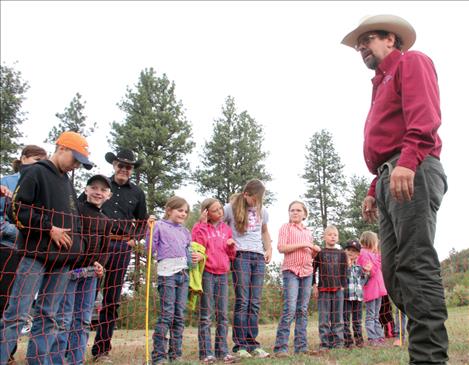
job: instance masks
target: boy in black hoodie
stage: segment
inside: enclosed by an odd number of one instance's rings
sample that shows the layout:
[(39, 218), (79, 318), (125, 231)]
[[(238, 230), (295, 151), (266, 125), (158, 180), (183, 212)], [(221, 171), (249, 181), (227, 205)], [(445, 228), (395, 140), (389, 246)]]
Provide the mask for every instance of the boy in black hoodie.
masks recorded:
[(39, 161), (22, 174), (12, 198), (12, 218), (19, 230), (18, 252), (23, 256), (19, 264), (7, 307), (0, 322), (0, 365), (6, 365), (10, 354), (17, 342), (21, 329), (26, 322), (36, 293), (38, 292), (32, 329), (27, 351), (27, 360), (29, 364), (41, 364), (46, 363), (56, 327), (55, 319), (61, 298), (68, 282), (69, 264), (80, 255), (82, 249), (79, 234), (80, 224), (77, 207), (76, 194), (67, 174), (82, 165), (89, 170), (93, 166), (89, 160), (88, 144), (85, 138), (74, 132), (67, 131), (61, 134), (56, 142), (56, 150), (49, 160)]
[(93, 307), (95, 302), (97, 281), (104, 275), (104, 267), (108, 254), (110, 234), (112, 223), (102, 212), (101, 208), (104, 203), (112, 197), (110, 179), (102, 175), (95, 175), (88, 179), (84, 194), (86, 201), (79, 201), (78, 206), (81, 217), (81, 236), (83, 244), (83, 253), (76, 262), (71, 264), (70, 279), (60, 306), (57, 318), (59, 330), (50, 350), (52, 364), (74, 364), (79, 365), (84, 363)]

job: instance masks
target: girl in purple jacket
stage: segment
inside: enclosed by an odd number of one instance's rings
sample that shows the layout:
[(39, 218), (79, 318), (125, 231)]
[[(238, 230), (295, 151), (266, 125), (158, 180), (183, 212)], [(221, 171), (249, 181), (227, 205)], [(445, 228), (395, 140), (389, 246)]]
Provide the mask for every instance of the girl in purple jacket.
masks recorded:
[[(199, 314), (198, 340), (199, 344), (199, 356), (203, 363), (212, 364), (218, 359), (226, 363), (233, 363), (236, 358), (228, 353), (227, 339), (228, 319), (228, 273), (230, 269), (230, 262), (234, 259), (236, 251), (231, 228), (223, 221), (224, 213), (221, 203), (217, 199), (209, 198), (201, 203), (201, 216), (199, 222), (195, 224), (192, 230), (192, 240), (203, 245), (206, 249), (207, 258), (202, 280), (203, 292), (201, 299)], [(216, 329), (214, 353), (212, 350), (210, 328), (213, 308), (217, 324)]]

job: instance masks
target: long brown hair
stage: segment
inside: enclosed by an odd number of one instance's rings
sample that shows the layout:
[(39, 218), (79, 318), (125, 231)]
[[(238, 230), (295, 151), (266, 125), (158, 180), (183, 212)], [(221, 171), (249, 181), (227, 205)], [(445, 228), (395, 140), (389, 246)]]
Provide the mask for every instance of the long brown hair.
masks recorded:
[(27, 158), (34, 156), (47, 157), (47, 152), (43, 148), (36, 145), (28, 145), (24, 147), (22, 151), (19, 159), (15, 159), (12, 163), (12, 166), (15, 173), (19, 171), (20, 167), (22, 166), (21, 157), (24, 157), (23, 156)]
[(254, 179), (247, 182), (243, 189), (241, 193), (234, 194), (230, 200), (232, 205), (235, 224), (236, 230), (241, 234), (245, 234), (248, 224), (248, 205), (245, 199), (244, 194), (256, 197), (256, 210), (259, 217), (262, 217), (262, 209), (263, 201), (265, 190), (265, 186), (259, 179)]

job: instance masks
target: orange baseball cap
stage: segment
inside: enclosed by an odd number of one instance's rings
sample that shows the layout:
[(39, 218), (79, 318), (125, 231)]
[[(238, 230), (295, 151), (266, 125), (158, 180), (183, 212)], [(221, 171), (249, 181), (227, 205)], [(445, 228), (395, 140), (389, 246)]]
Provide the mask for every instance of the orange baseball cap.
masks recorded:
[(69, 148), (73, 153), (75, 159), (81, 163), (85, 168), (89, 170), (93, 167), (93, 163), (88, 159), (89, 153), (88, 148), (88, 144), (85, 138), (79, 134), (75, 132), (71, 131), (64, 131), (59, 137), (56, 142), (56, 145), (58, 145)]

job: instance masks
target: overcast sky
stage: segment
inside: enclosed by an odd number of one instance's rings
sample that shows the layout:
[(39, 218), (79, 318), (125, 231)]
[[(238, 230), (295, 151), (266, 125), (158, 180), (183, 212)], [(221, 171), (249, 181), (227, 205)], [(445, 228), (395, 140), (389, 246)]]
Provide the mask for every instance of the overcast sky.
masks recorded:
[[(98, 122), (100, 128), (89, 140), (92, 159), (102, 173), (111, 174), (111, 169), (103, 157), (109, 149), (106, 142), (110, 122), (124, 120), (116, 104), (123, 99), (127, 87), (136, 85), (141, 69), (153, 67), (159, 76), (164, 72), (176, 85), (176, 95), (183, 103), (188, 119), (192, 122), (196, 157), (211, 134), (213, 120), (220, 117), (225, 98), (229, 95), (234, 96), (239, 111), (247, 110), (265, 129), (264, 149), (269, 152), (267, 167), (274, 179), (267, 187), (276, 194), (277, 201), (269, 208), (271, 220), (269, 225), (275, 248), (280, 225), (288, 220), (288, 203), (304, 194), (305, 186), (300, 176), (304, 170), (306, 145), (313, 134), (324, 128), (333, 133), (335, 146), (348, 176), (355, 174), (372, 178), (365, 166), (362, 153), (363, 125), (370, 103), (373, 72), (367, 69), (356, 51), (339, 43), (343, 36), (357, 26), (363, 16), (387, 13), (402, 16), (413, 25), (418, 38), (412, 49), (423, 51), (433, 59), (438, 73), (441, 97), (443, 150), (441, 158), (448, 176), (449, 188), (439, 212), (436, 245), (440, 259), (446, 258), (451, 247), (459, 250), (469, 247), (469, 239), (465, 228), (468, 218), (467, 171), (469, 119), (468, 29), (469, 3), (465, 2), (141, 2), (59, 2), (19, 2), (1, 1), (1, 62), (20, 71), (30, 86), (23, 109), (29, 113), (22, 129), (26, 133), (23, 142), (42, 145), (50, 129), (58, 121), (54, 116), (69, 104), (76, 92), (81, 93), (86, 103), (85, 112), (89, 120)], [(178, 191), (193, 204), (202, 198), (189, 186)], [(282, 257), (277, 251), (274, 257), (278, 260)]]

